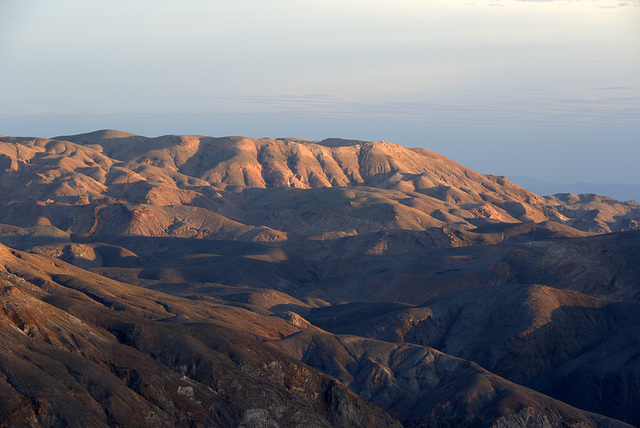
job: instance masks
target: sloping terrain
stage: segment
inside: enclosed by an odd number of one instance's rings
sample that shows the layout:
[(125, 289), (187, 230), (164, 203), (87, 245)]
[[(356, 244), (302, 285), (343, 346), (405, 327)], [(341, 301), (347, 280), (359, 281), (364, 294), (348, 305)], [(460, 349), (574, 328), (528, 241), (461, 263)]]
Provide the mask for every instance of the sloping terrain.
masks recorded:
[(276, 423), (282, 426), (393, 426), (398, 424), (380, 409), (368, 405), (339, 383), (299, 362), (276, 351), (263, 343), (300, 331), (280, 318), (262, 316), (237, 308), (181, 299), (116, 282), (45, 257), (25, 254), (0, 247), (2, 329), (1, 354), (3, 423), (7, 426), (188, 426), (199, 423), (205, 426), (272, 426)]
[(623, 426), (617, 419), (639, 426), (640, 347), (640, 204), (594, 195), (560, 194), (543, 198), (501, 177), (482, 175), (426, 149), (409, 149), (387, 142), (186, 136), (143, 137), (118, 130), (52, 138), (0, 137), (0, 242), (16, 249), (0, 247), (2, 345), (0, 362), (1, 410), (9, 426), (124, 425), (129, 418), (138, 425), (163, 426), (425, 426)]
[(448, 354), (471, 360), (509, 380), (528, 386), (579, 407), (636, 423), (640, 420), (637, 403), (640, 398), (640, 359), (640, 304), (636, 302), (615, 302), (594, 298), (578, 293), (538, 285), (526, 286), (512, 285), (487, 289), (466, 290), (437, 298), (418, 306), (387, 303), (356, 303), (312, 309), (305, 318), (315, 325), (331, 332), (352, 334), (398, 343), (412, 343), (436, 348)]
[(303, 239), (317, 245), (318, 241), (349, 241), (347, 245), (357, 250), (381, 253), (402, 251), (379, 237), (379, 233), (398, 230), (427, 233), (426, 239), (415, 239), (417, 247), (454, 246), (496, 242), (506, 236), (532, 232), (511, 227), (508, 231), (491, 229), (490, 225), (536, 223), (539, 229), (569, 237), (576, 234), (636, 229), (640, 206), (637, 202), (620, 202), (607, 198), (570, 195), (545, 199), (501, 177), (482, 175), (426, 149), (409, 149), (387, 142), (369, 142), (333, 139), (318, 142), (230, 137), (171, 136), (148, 138), (116, 131), (99, 131), (95, 133), (49, 139), (0, 137), (0, 191), (0, 216), (6, 224), (24, 227), (50, 225), (65, 232), (89, 235), (111, 233), (150, 236), (170, 236), (270, 242), (289, 242)]
[(260, 315), (235, 307), (174, 297), (113, 281), (44, 256), (22, 253), (0, 246), (2, 328), (1, 363), (3, 424), (14, 426), (95, 426), (118, 425), (156, 426), (187, 426), (195, 423), (220, 426), (400, 426), (393, 418), (376, 406), (368, 405), (343, 385), (349, 386), (365, 399), (387, 409), (406, 426), (441, 425), (527, 426), (532, 424), (598, 426), (624, 426), (600, 415), (586, 413), (495, 376), (474, 364), (423, 347), (399, 345), (354, 337), (343, 337), (297, 326), (278, 317)]

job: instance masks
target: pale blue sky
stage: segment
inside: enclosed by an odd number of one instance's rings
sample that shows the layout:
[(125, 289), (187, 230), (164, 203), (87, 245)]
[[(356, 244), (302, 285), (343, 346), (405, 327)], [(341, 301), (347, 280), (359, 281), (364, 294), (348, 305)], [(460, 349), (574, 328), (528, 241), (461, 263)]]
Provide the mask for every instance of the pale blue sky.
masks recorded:
[(640, 183), (640, 1), (584, 1), (330, 0), (313, 2), (301, 0), (215, 0), (147, 1), (0, 0), (0, 134), (48, 136), (114, 128), (150, 136), (170, 133), (270, 137), (385, 139), (410, 147), (427, 147), (482, 172), (568, 182), (582, 181)]

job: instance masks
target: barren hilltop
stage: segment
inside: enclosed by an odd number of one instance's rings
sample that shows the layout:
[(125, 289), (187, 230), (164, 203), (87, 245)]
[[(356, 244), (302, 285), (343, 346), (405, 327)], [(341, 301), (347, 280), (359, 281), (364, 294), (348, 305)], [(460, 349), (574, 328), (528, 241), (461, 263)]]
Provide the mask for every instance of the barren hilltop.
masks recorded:
[(109, 129), (86, 134), (44, 138), (0, 137), (0, 243), (1, 319), (0, 412), (6, 425), (48, 426), (302, 426), (640, 426), (640, 317), (640, 204), (590, 194), (539, 196), (500, 176), (483, 175), (427, 149), (410, 149), (384, 141), (223, 138), (173, 135), (151, 138)]

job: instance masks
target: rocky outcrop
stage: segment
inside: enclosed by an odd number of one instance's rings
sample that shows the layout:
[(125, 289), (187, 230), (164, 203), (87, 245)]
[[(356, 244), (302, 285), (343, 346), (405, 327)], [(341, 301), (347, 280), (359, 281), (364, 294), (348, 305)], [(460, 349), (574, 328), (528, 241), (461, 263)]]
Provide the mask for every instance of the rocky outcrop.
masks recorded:
[[(521, 385), (526, 385), (580, 408), (608, 415), (637, 424), (640, 420), (634, 403), (640, 398), (634, 386), (640, 382), (640, 364), (632, 357), (640, 351), (639, 343), (640, 307), (637, 302), (617, 302), (595, 298), (578, 293), (539, 285), (511, 285), (501, 287), (460, 291), (433, 299), (419, 306), (386, 303), (356, 304), (312, 309), (306, 317), (314, 324), (334, 333), (348, 333), (398, 343), (411, 343), (434, 347), (450, 355), (474, 361), (492, 372)], [(584, 394), (587, 384), (595, 394)], [(601, 395), (604, 384), (609, 392)]]
[(394, 344), (351, 336), (332, 336), (327, 334), (305, 331), (285, 338), (274, 344), (280, 349), (314, 367), (337, 378), (367, 400), (385, 409), (406, 427), (429, 426), (503, 426), (521, 427), (532, 426), (539, 422), (554, 426), (600, 426), (624, 424), (581, 411), (536, 392), (510, 382), (490, 373), (473, 363), (449, 356), (429, 348), (407, 344)]

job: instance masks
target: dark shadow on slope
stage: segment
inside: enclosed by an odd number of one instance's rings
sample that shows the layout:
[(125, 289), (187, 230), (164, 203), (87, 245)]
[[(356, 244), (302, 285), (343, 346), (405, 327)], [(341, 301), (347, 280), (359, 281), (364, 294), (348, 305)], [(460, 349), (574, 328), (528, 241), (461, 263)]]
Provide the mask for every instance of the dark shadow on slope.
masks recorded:
[[(572, 358), (529, 383), (530, 387), (576, 407), (624, 421), (636, 426), (640, 426), (640, 338), (640, 305), (629, 302), (614, 302), (603, 308), (586, 310), (580, 307), (564, 307), (554, 311), (550, 324), (559, 329), (567, 329), (572, 332), (589, 327), (588, 320), (600, 317), (607, 319), (608, 329), (598, 332), (593, 341), (585, 344)], [(586, 317), (587, 323), (567, 325), (566, 318)], [(564, 345), (558, 342), (557, 346)]]
[(305, 318), (313, 324), (335, 334), (350, 334), (398, 343), (411, 343), (432, 347), (448, 354), (473, 361), (494, 373), (514, 382), (522, 384), (579, 408), (640, 425), (640, 412), (637, 407), (640, 397), (640, 304), (633, 302), (611, 302), (573, 293), (541, 286), (512, 286), (489, 289), (466, 290), (434, 299), (421, 307), (390, 303), (354, 303), (323, 308), (313, 308)]
[(84, 237), (74, 236), (75, 242), (93, 242), (106, 243), (127, 249), (139, 257), (141, 266), (129, 271), (123, 268), (111, 269), (94, 269), (96, 272), (125, 280), (128, 274), (132, 279), (148, 280), (150, 284), (157, 283), (216, 283), (231, 286), (244, 286), (285, 291), (295, 296), (303, 294), (302, 290), (317, 284), (316, 269), (306, 260), (290, 253), (261, 244), (235, 241), (158, 237), (116, 236), (98, 236)]

